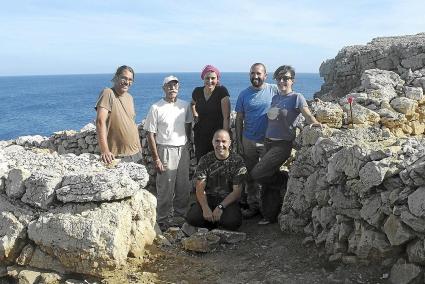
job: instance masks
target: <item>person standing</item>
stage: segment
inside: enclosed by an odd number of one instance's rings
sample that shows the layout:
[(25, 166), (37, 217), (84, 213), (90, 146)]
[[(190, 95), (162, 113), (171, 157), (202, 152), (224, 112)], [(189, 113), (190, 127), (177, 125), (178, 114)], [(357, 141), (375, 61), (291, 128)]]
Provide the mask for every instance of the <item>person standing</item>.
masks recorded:
[(142, 160), (141, 147), (138, 129), (135, 120), (136, 112), (135, 114), (133, 98), (128, 92), (130, 87), (134, 81), (134, 72), (131, 67), (124, 65), (118, 68), (112, 80), (113, 84), (113, 88), (105, 88), (100, 94), (95, 107), (97, 112), (96, 121), (96, 129), (98, 142), (100, 149), (101, 158), (104, 163), (109, 164), (117, 157), (127, 162), (139, 162)]
[[(238, 153), (243, 156), (248, 171), (251, 171), (258, 162), (264, 151), (264, 145), (263, 143), (267, 126), (267, 118), (266, 113), (270, 106), (273, 96), (278, 93), (277, 85), (266, 83), (267, 74), (265, 65), (261, 63), (254, 63), (250, 69), (250, 78), (251, 86), (245, 89), (239, 94), (235, 108), (236, 114), (236, 138)], [(245, 218), (249, 218), (258, 214), (259, 210), (259, 199), (260, 189), (258, 184), (248, 177), (247, 183), (245, 189), (246, 201), (248, 205), (248, 209), (242, 210), (242, 213)]]
[(220, 71), (215, 67), (211, 65), (206, 65), (201, 73), (201, 79), (204, 80), (204, 86), (194, 88), (192, 95), (192, 110), (195, 122), (194, 129), (194, 135), (195, 155), (198, 162), (203, 155), (213, 150), (211, 143), (210, 143), (216, 130), (221, 129), (230, 130), (230, 110), (231, 108), (228, 90), (224, 86), (220, 85)]
[(302, 113), (308, 123), (313, 126), (317, 126), (321, 127), (321, 125), (311, 113), (308, 107), (306, 100), (302, 94), (294, 92), (292, 87), (295, 81), (295, 71), (293, 67), (286, 65), (278, 67), (273, 76), (277, 83), (279, 93), (272, 98), (271, 106), (267, 113), (268, 121), (265, 143), (265, 154), (250, 172), (251, 177), (262, 185), (263, 188), (261, 197), (262, 207), (268, 211), (263, 210), (263, 218), (258, 224), (263, 225), (275, 222), (280, 210), (282, 199), (280, 195), (280, 186), (285, 183), (286, 177), (280, 171), (280, 167), (290, 156), (293, 144), (296, 137), (296, 126)]
[(148, 132), (147, 137), (148, 144), (157, 173), (156, 179), (157, 199), (157, 221), (162, 231), (173, 225), (183, 223), (188, 208), (190, 188), (189, 175), (189, 166), (190, 160), (188, 146), (188, 142), (191, 135), (191, 126), (193, 119), (189, 103), (183, 100), (177, 98), (179, 87), (179, 81), (177, 77), (173, 76), (166, 76), (163, 81), (163, 89), (165, 96), (160, 100), (152, 105), (145, 120), (144, 129)]
[(194, 176), (196, 183), (196, 193), (197, 203), (194, 203), (187, 214), (187, 223), (196, 227), (205, 227), (209, 229), (220, 227), (230, 230), (235, 230), (239, 228), (242, 222), (242, 217), (240, 207), (238, 202), (242, 191), (242, 185), (245, 179), (247, 172), (242, 157), (235, 153), (231, 153), (229, 148), (231, 143), (229, 131), (222, 129), (216, 131), (211, 142), (215, 150), (203, 156), (200, 160)]

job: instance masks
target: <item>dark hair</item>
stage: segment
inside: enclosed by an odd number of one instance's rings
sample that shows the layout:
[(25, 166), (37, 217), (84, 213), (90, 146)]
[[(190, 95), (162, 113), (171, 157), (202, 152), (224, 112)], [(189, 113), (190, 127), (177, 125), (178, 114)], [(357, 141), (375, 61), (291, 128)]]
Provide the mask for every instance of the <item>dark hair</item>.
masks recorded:
[(112, 80), (113, 81), (119, 77), (123, 72), (125, 70), (127, 70), (133, 74), (133, 81), (135, 78), (134, 70), (130, 67), (126, 65), (123, 65), (119, 67), (118, 68), (116, 71)]
[(264, 73), (267, 73), (266, 68), (266, 66), (262, 63), (255, 63), (251, 66), (250, 70), (251, 70), (255, 67), (258, 66), (262, 66), (264, 70)]
[(281, 72), (282, 73), (287, 74), (285, 73), (290, 72), (292, 78), (295, 78), (295, 70), (292, 66), (288, 65), (281, 65), (283, 66), (278, 67), (274, 73), (273, 78), (273, 79), (277, 79), (277, 78)]

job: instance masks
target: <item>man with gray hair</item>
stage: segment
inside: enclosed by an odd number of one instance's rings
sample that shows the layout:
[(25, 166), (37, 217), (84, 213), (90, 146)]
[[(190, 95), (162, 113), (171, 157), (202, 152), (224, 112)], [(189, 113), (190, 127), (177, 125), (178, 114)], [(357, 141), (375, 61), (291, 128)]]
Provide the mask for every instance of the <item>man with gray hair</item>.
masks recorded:
[(148, 132), (147, 139), (157, 174), (156, 179), (157, 201), (157, 220), (158, 224), (163, 231), (172, 225), (183, 223), (187, 210), (189, 202), (190, 187), (189, 176), (189, 164), (190, 162), (189, 151), (187, 144), (191, 136), (191, 126), (193, 118), (189, 103), (177, 98), (179, 87), (179, 81), (177, 77), (173, 76), (168, 76), (164, 78), (162, 88), (165, 95), (163, 98), (152, 105), (145, 120), (144, 129)]

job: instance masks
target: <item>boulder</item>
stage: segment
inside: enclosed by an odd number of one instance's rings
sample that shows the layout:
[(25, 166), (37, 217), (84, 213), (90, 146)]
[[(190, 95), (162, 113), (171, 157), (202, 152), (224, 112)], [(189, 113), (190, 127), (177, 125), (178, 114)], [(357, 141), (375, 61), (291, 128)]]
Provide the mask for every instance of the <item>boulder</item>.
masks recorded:
[(24, 246), (26, 241), (26, 228), (11, 212), (3, 211), (0, 214), (0, 263), (9, 263), (15, 260)]
[(65, 203), (72, 202), (110, 201), (123, 199), (131, 196), (135, 194), (135, 192), (139, 190), (139, 185), (132, 179), (127, 174), (119, 175), (114, 174), (108, 171), (104, 171), (99, 173), (78, 174), (68, 175), (63, 177), (62, 187), (58, 188), (56, 192), (57, 199)]
[(403, 260), (401, 259), (398, 261), (392, 266), (390, 276), (390, 282), (394, 284), (404, 284), (419, 283), (423, 283), (423, 270), (418, 266), (414, 264), (407, 263)]
[(391, 245), (396, 246), (402, 245), (406, 243), (410, 240), (414, 238), (415, 236), (414, 232), (401, 222), (399, 218), (391, 214), (387, 219), (384, 225), (384, 231)]

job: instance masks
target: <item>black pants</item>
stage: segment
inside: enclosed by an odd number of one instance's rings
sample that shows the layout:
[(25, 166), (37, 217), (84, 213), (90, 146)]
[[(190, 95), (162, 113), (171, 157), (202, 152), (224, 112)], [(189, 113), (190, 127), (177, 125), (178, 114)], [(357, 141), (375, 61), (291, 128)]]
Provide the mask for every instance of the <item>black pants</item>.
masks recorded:
[(272, 222), (276, 222), (278, 216), (281, 210), (284, 195), (286, 191), (287, 180), (287, 176), (285, 172), (281, 172), (277, 172), (270, 178), (270, 182), (266, 183), (262, 183), (262, 187), (260, 203), (260, 211), (264, 218), (268, 219)]
[[(186, 221), (191, 225), (197, 227), (202, 227), (210, 229), (213, 229), (218, 227), (229, 230), (237, 230), (241, 226), (242, 222), (242, 216), (239, 204), (238, 202), (234, 202), (226, 207), (223, 212), (219, 221), (214, 223), (206, 220), (203, 217), (203, 212), (200, 204), (197, 202), (192, 205), (187, 214)], [(224, 198), (209, 196), (207, 195), (208, 204), (213, 212), (216, 207)]]

